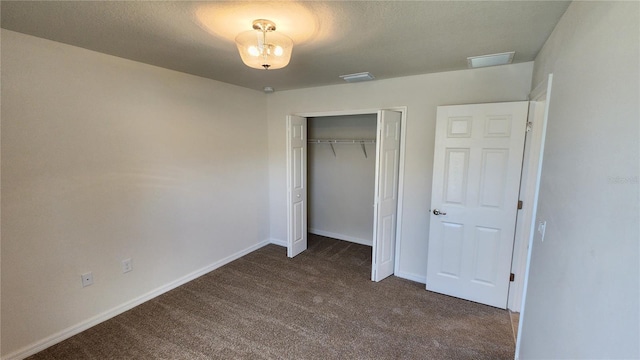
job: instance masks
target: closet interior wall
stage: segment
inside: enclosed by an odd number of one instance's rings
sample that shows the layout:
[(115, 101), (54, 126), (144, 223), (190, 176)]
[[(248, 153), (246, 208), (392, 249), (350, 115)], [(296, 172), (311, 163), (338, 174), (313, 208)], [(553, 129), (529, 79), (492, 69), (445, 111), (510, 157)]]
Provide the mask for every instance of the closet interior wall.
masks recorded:
[[(376, 149), (375, 141), (370, 141), (376, 139), (377, 119), (376, 114), (355, 115), (308, 118), (308, 171), (308, 229), (310, 233), (371, 246), (373, 239), (374, 194)], [(325, 140), (339, 140), (334, 145), (325, 142), (313, 143), (310, 139)], [(363, 144), (358, 142), (352, 143), (341, 142), (340, 140), (368, 140)]]

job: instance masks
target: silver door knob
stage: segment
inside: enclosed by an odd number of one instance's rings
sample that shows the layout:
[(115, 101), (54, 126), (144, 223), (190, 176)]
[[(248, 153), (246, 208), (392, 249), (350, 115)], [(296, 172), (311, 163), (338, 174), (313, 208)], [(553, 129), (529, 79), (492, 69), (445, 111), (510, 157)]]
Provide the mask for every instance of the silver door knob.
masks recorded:
[(434, 215), (446, 215), (446, 213), (444, 212), (439, 211), (438, 209), (434, 209), (433, 212)]
[(302, 195), (298, 194), (296, 196), (297, 198), (301, 198), (299, 197)]

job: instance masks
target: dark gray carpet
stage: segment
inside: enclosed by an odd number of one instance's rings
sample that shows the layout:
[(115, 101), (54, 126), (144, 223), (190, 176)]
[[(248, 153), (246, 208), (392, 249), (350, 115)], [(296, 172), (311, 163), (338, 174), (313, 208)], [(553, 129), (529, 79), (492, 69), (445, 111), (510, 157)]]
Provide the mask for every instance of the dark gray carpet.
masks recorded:
[(39, 353), (29, 359), (513, 359), (514, 343), (509, 316), (506, 311), (425, 291), (424, 285), (393, 277), (376, 284), (370, 281), (371, 247), (309, 235), (309, 250), (293, 259), (286, 258), (286, 249), (271, 244), (229, 264)]

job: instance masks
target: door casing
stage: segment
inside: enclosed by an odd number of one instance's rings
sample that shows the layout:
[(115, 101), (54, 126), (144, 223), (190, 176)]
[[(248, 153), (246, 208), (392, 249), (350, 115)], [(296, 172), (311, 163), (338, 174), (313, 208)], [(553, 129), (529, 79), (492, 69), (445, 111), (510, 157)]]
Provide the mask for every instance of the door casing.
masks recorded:
[[(524, 314), (526, 310), (526, 299), (531, 258), (534, 236), (536, 227), (534, 226), (537, 212), (538, 199), (543, 159), (549, 108), (551, 99), (553, 78), (553, 74), (549, 74), (547, 79), (536, 86), (529, 96), (531, 101), (539, 103), (542, 116), (541, 131), (540, 135), (541, 137), (539, 149), (537, 149), (539, 156), (537, 163), (537, 171), (535, 179), (533, 183), (534, 191), (534, 199), (529, 206), (531, 207), (531, 227), (525, 235), (523, 232), (523, 239), (528, 245), (526, 252), (526, 259), (522, 260), (525, 264), (525, 271), (521, 281), (523, 281), (522, 288), (520, 306), (520, 314), (518, 328), (518, 334), (522, 334)], [(518, 336), (516, 340), (515, 354), (514, 358), (518, 360), (520, 356), (521, 340), (522, 336)]]
[(519, 198), (523, 203), (523, 207), (518, 213), (515, 236), (511, 271), (514, 275), (514, 281), (510, 283), (508, 302), (508, 309), (514, 312), (520, 312), (522, 302), (524, 286), (524, 279), (526, 270), (528, 243), (533, 225), (534, 205), (537, 200), (535, 195), (539, 179), (539, 166), (541, 162), (541, 152), (543, 144), (546, 120), (546, 90), (537, 97), (532, 99), (529, 103), (528, 133), (525, 142), (525, 154), (523, 164)]

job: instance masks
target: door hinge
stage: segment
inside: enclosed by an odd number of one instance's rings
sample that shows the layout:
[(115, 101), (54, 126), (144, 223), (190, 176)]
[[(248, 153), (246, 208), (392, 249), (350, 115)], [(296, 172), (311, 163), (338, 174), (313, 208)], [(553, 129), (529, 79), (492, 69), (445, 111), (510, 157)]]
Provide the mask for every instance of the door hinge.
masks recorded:
[(523, 201), (521, 200), (519, 200), (517, 204), (517, 209), (519, 210), (523, 208)]
[(515, 274), (514, 273), (510, 273), (509, 281), (512, 282), (514, 282), (515, 276)]

